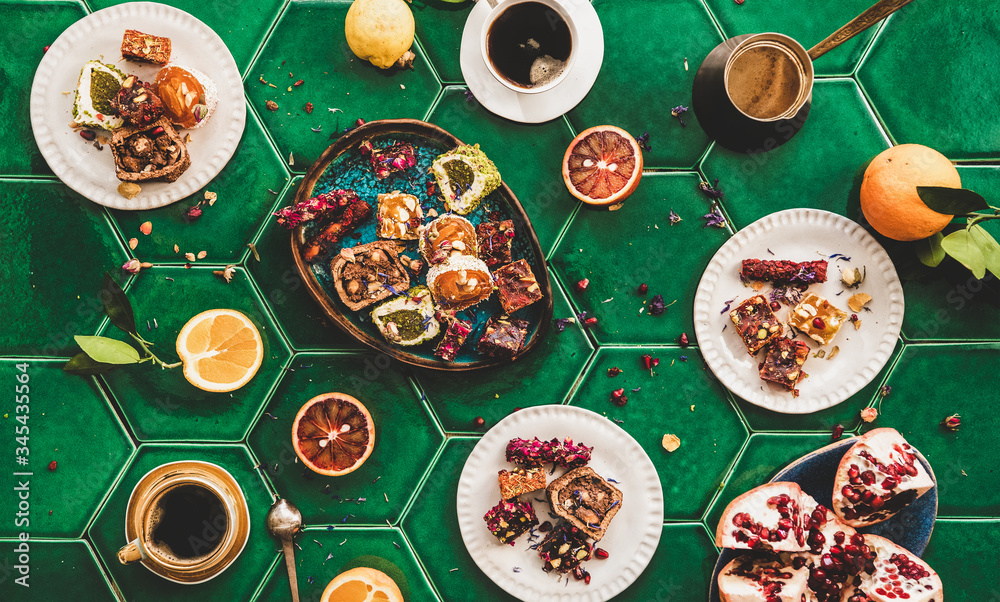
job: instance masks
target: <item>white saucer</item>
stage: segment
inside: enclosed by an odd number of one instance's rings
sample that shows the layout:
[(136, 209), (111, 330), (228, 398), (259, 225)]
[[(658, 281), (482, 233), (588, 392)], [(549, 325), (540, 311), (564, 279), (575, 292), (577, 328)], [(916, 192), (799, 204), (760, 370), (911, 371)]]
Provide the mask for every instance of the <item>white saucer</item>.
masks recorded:
[(464, 29), (460, 53), (460, 62), (463, 75), (468, 87), (482, 105), (495, 114), (514, 121), (526, 123), (540, 123), (556, 118), (572, 109), (585, 97), (595, 82), (603, 62), (604, 50), (603, 29), (596, 11), (588, 0), (562, 0), (562, 4), (573, 17), (581, 39), (588, 41), (577, 50), (579, 54), (572, 69), (561, 83), (551, 90), (534, 94), (523, 94), (513, 91), (497, 81), (489, 71), (483, 59), (480, 48), (481, 32), (490, 10), (489, 3), (484, 0), (478, 2), (469, 15)]

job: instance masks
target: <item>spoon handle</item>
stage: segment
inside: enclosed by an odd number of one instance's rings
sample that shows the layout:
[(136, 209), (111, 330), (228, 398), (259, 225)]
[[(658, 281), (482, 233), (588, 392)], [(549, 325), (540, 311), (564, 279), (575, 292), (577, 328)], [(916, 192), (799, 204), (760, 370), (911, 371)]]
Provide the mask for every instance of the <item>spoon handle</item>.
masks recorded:
[(295, 567), (292, 537), (282, 537), (283, 548), (286, 566), (289, 576), (292, 598), (292, 602), (299, 602), (299, 597), (297, 585), (296, 567)]
[(808, 51), (810, 58), (814, 61), (821, 56), (861, 32), (880, 21), (912, 1), (913, 0), (881, 0), (848, 23), (817, 44)]

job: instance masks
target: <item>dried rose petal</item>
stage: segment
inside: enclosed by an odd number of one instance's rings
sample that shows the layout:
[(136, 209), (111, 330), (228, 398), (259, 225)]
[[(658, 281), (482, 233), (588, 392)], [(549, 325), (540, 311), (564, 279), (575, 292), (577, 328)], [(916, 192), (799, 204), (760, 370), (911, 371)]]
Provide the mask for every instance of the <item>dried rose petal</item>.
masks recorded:
[(878, 412), (876, 408), (871, 407), (863, 409), (860, 414), (863, 421), (869, 423), (875, 420), (878, 416)]
[(139, 227), (140, 232), (146, 235), (150, 234), (152, 229), (152, 225), (150, 221), (147, 221), (142, 223)]
[(121, 269), (126, 272), (132, 274), (137, 274), (141, 269), (141, 262), (136, 258), (131, 259), (121, 266)]
[(954, 414), (945, 418), (940, 422), (941, 426), (947, 430), (952, 431), (956, 431), (960, 429), (961, 423), (961, 418), (959, 414)]
[(662, 447), (668, 452), (674, 452), (680, 447), (681, 443), (680, 438), (673, 434), (665, 434), (662, 439), (661, 442)]

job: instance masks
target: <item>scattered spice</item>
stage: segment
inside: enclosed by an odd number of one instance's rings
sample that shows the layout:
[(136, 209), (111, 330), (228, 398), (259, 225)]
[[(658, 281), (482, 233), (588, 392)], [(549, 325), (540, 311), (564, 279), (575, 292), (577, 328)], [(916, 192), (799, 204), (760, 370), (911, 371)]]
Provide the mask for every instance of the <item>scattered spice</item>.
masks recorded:
[(277, 111), (279, 107), (277, 103), (275, 101), (271, 100), (267, 100), (265, 104), (266, 109), (272, 112), (273, 112)]
[(713, 206), (712, 210), (707, 214), (702, 217), (707, 220), (703, 227), (713, 227), (724, 228), (726, 224), (726, 219), (722, 214), (718, 206)]
[(304, 82), (304, 80), (300, 79), (293, 84), (294, 87), (298, 87), (302, 85)]
[(640, 136), (636, 137), (637, 142), (643, 150), (647, 152), (651, 152), (652, 148), (648, 141), (650, 137), (649, 133), (644, 131), (644, 133)]
[(707, 181), (703, 181), (698, 184), (698, 188), (712, 200), (719, 200), (723, 198), (724, 194), (721, 190), (719, 184), (719, 179), (716, 178), (711, 185)]
[(940, 424), (945, 429), (953, 432), (959, 430), (961, 423), (961, 418), (959, 414), (953, 414), (943, 419)]
[(667, 306), (664, 304), (664, 300), (662, 296), (658, 294), (653, 297), (650, 303), (649, 307), (649, 311), (651, 315), (656, 316), (663, 314)]
[(641, 283), (637, 290), (637, 294), (643, 295), (647, 294), (648, 290), (648, 285), (645, 283)]
[(686, 333), (682, 333), (679, 338), (679, 343), (681, 347), (688, 347), (689, 345), (689, 341), (688, 337)]
[(203, 212), (199, 205), (202, 203), (199, 203), (190, 207), (184, 212), (183, 217), (188, 223), (192, 223), (200, 218)]
[(873, 422), (878, 416), (878, 410), (873, 407), (863, 409), (860, 413), (860, 415), (863, 421), (867, 423)]
[(612, 368), (608, 368), (607, 373), (608, 377), (613, 377), (617, 376), (623, 372), (620, 368), (614, 367), (610, 367)]
[(568, 325), (576, 322), (576, 319), (571, 317), (572, 318), (555, 319), (555, 325), (558, 332), (563, 332)]
[(137, 274), (141, 269), (141, 262), (137, 259), (133, 258), (128, 261), (121, 266), (122, 270), (130, 274)]
[(673, 434), (665, 434), (662, 439), (661, 442), (662, 447), (668, 452), (674, 452), (680, 447), (681, 443), (680, 438)]
[(478, 416), (474, 418), (473, 423), (476, 428), (481, 428), (485, 425), (485, 421), (483, 417), (482, 416)]
[(684, 220), (671, 208), (668, 217), (671, 226), (675, 225), (680, 222)]
[(686, 125), (683, 118), (683, 114), (689, 110), (688, 107), (678, 106), (671, 109), (671, 116), (677, 118), (680, 123), (681, 127), (686, 127)]
[(624, 388), (620, 388), (613, 391), (611, 395), (610, 401), (614, 404), (620, 407), (625, 405), (629, 399), (623, 394), (625, 393)]

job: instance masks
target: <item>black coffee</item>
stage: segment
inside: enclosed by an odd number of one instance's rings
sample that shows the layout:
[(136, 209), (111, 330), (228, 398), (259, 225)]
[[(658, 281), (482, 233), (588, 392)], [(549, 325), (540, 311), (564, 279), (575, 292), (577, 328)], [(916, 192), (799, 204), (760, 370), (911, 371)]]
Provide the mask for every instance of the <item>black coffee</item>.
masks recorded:
[(527, 88), (543, 85), (555, 79), (561, 73), (572, 50), (572, 40), (568, 25), (555, 10), (539, 2), (526, 2), (513, 5), (502, 12), (491, 25), (487, 34), (487, 55), (495, 70), (504, 78), (516, 85)]
[(224, 537), (228, 525), (224, 505), (211, 491), (196, 485), (182, 485), (167, 492), (159, 501), (150, 518), (150, 523), (153, 545), (166, 555), (180, 561), (189, 560), (206, 556), (216, 549)]

